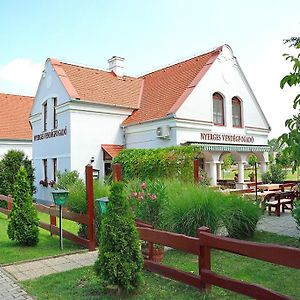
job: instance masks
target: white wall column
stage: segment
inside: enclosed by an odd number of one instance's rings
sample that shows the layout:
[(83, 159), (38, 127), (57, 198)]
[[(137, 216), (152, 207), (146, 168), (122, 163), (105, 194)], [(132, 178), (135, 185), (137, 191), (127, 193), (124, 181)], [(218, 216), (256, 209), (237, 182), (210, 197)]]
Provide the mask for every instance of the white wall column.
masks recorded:
[(238, 164), (238, 183), (244, 183), (244, 163), (243, 161), (239, 161)]
[(260, 163), (261, 174), (265, 174), (267, 171), (267, 163), (263, 161), (258, 162)]
[(223, 164), (219, 163), (217, 165), (217, 180), (222, 179), (222, 165)]
[(208, 162), (209, 166), (209, 173), (210, 181), (210, 185), (215, 186), (217, 185), (217, 163), (215, 162)]

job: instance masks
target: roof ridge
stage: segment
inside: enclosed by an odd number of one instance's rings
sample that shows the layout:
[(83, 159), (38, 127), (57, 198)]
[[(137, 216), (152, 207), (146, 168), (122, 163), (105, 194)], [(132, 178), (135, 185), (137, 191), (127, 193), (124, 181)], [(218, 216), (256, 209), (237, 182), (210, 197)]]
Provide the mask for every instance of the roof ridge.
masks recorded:
[(0, 95), (14, 96), (19, 97), (25, 97), (34, 99), (34, 96), (22, 95), (18, 94), (14, 94), (10, 93), (0, 92)]
[[(63, 64), (69, 65), (74, 67), (78, 67), (91, 70), (99, 71), (110, 74), (116, 74), (112, 71), (105, 70), (98, 68), (92, 66), (77, 64), (61, 61), (59, 61)], [(133, 79), (139, 79), (139, 77), (136, 77), (128, 75), (125, 74), (123, 77)]]
[(208, 49), (210, 50), (203, 51), (197, 54), (192, 55), (182, 59), (174, 61), (175, 62), (159, 67), (159, 68), (149, 72), (137, 77), (138, 78), (142, 78), (156, 72), (172, 67), (191, 60), (196, 58), (202, 56), (218, 51), (222, 48), (223, 44), (222, 46), (215, 47)]

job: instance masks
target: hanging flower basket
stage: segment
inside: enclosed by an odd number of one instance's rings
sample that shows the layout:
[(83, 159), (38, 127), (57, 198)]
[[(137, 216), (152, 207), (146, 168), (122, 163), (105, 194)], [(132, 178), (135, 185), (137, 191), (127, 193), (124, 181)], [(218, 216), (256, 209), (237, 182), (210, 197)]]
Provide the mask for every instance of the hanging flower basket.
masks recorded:
[(46, 179), (42, 180), (40, 180), (39, 184), (45, 187), (48, 187), (48, 183)]

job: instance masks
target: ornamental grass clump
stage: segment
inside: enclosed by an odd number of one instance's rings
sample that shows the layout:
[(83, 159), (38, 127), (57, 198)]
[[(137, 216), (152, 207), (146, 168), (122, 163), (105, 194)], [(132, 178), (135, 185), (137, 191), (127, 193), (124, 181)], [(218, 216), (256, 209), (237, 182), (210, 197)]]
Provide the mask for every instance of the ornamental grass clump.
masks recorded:
[(236, 195), (232, 194), (227, 196), (227, 198), (222, 207), (222, 219), (223, 223), (227, 230), (230, 237), (240, 239), (252, 237), (255, 231), (256, 226), (259, 219), (262, 214), (261, 208), (255, 203), (247, 198), (245, 199)]
[(17, 174), (15, 183), (13, 187), (13, 200), (12, 209), (9, 215), (9, 222), (7, 232), (9, 238), (15, 241), (22, 246), (35, 246), (38, 242), (38, 237), (39, 231), (38, 227), (39, 221), (37, 216), (37, 212), (32, 202), (31, 189), (30, 184), (27, 177), (27, 173), (25, 167), (21, 166)]
[(198, 227), (205, 226), (209, 227), (211, 232), (215, 233), (219, 227), (221, 222), (221, 216), (222, 212), (221, 205), (224, 195), (218, 192), (216, 192), (207, 187), (197, 186), (193, 184), (183, 184), (178, 181), (169, 181), (166, 190), (168, 197), (168, 203), (165, 208), (163, 213), (164, 219), (164, 224), (165, 228), (171, 231), (191, 236), (196, 236)]
[(101, 223), (101, 231), (99, 243), (99, 254), (98, 259), (95, 264), (95, 269), (97, 274), (100, 278), (104, 288), (116, 288), (118, 292), (125, 292), (127, 293), (135, 291), (139, 286), (141, 282), (141, 273), (143, 266), (143, 260), (140, 248), (140, 244), (137, 230), (135, 224), (132, 211), (123, 190), (123, 183), (112, 183), (107, 212), (103, 217)]

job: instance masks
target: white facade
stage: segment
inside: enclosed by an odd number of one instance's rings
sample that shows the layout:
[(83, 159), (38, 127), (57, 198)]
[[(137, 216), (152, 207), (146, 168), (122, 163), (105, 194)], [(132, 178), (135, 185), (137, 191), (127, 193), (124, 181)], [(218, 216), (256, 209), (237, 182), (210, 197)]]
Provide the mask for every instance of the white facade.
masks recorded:
[[(158, 120), (142, 122), (138, 124), (122, 125), (122, 123), (133, 111), (132, 109), (82, 101), (70, 97), (64, 85), (52, 66), (51, 62), (47, 60), (30, 118), (33, 130), (33, 161), (35, 173), (37, 191), (36, 198), (40, 200), (50, 200), (50, 194), (51, 188), (42, 186), (38, 183), (44, 179), (44, 161), (47, 160), (47, 181), (53, 180), (54, 166), (54, 160), (57, 160), (57, 170), (62, 172), (66, 170), (77, 170), (83, 178), (85, 165), (94, 157), (93, 167), (100, 170), (100, 176), (104, 174), (104, 164), (101, 144), (107, 144), (124, 145), (125, 148), (150, 148), (165, 147), (190, 143), (203, 145), (206, 169), (211, 179), (212, 184), (216, 184), (223, 155), (229, 152), (233, 153), (239, 165), (239, 182), (243, 184), (243, 167), (249, 154), (256, 153), (264, 169), (267, 161), (266, 147), (268, 143), (269, 126), (261, 109), (229, 46), (224, 45), (222, 52), (210, 67), (207, 72), (188, 96), (176, 112)], [(213, 108), (212, 95), (218, 91), (224, 98), (224, 106), (225, 122), (224, 126), (216, 126), (213, 122)], [(233, 128), (232, 121), (231, 101), (233, 97), (237, 97), (241, 100), (242, 116), (242, 128)], [(47, 130), (44, 131), (43, 105), (47, 102)], [(54, 128), (54, 98), (57, 98), (57, 128)], [(58, 130), (57, 135), (50, 133)]]
[(28, 158), (29, 159), (31, 160), (32, 158), (32, 145), (31, 141), (25, 140), (10, 140), (0, 139), (0, 161), (8, 151), (11, 150), (23, 151)]

